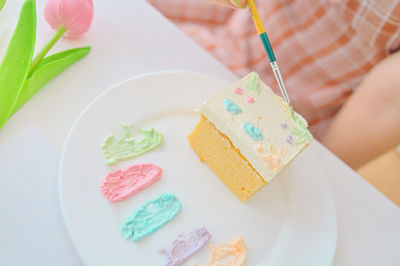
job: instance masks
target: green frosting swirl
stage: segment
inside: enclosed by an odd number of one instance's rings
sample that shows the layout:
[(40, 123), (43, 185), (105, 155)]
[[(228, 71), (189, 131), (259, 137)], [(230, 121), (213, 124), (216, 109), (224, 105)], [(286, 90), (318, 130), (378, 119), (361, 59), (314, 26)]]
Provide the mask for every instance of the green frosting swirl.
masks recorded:
[(122, 123), (120, 123), (124, 131), (124, 135), (118, 139), (113, 135), (108, 136), (105, 140), (102, 146), (103, 151), (106, 162), (109, 165), (115, 164), (117, 162), (135, 157), (140, 155), (155, 148), (160, 145), (163, 140), (163, 135), (159, 132), (153, 128), (150, 130), (139, 130), (139, 132), (145, 137), (138, 141), (134, 139), (130, 132), (131, 124), (127, 125)]

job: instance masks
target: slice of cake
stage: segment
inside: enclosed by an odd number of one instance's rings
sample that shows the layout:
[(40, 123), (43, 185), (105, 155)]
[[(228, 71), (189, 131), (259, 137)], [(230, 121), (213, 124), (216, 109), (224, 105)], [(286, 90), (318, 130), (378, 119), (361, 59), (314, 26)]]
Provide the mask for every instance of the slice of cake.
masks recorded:
[(200, 107), (201, 117), (199, 122), (192, 133), (188, 137), (190, 144), (202, 161), (206, 163), (216, 174), (227, 187), (241, 200), (245, 202), (276, 175), (310, 144), (313, 138), (307, 128), (307, 121), (297, 113), (292, 113), (282, 98), (278, 96), (265, 84), (259, 78), (257, 73), (253, 72), (231, 86), (214, 96)]

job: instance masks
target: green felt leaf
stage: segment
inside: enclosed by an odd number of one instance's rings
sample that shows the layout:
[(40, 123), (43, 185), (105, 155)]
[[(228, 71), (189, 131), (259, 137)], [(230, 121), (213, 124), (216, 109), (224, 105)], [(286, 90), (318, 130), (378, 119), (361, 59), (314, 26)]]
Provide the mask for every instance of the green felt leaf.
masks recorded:
[(26, 0), (23, 4), (18, 22), (0, 67), (0, 130), (9, 117), (14, 108), (19, 94), (28, 73), (34, 51), (36, 30), (36, 19), (35, 0)]
[(6, 1), (7, 0), (0, 0), (0, 11), (2, 9)]
[(72, 64), (79, 60), (88, 54), (91, 48), (89, 47), (83, 47), (81, 48), (72, 49), (57, 53), (49, 56), (41, 60), (39, 64), (35, 68), (32, 73), (27, 79), (22, 89), (19, 97), (14, 109), (12, 113), (16, 111), (23, 105), (37, 92), (47, 83), (66, 69)]

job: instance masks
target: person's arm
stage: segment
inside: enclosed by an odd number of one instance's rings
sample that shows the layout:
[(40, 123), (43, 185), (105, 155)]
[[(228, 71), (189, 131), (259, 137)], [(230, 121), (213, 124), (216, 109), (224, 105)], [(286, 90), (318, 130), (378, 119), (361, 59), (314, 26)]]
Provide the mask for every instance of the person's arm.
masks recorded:
[(376, 65), (366, 77), (337, 115), (322, 141), (324, 145), (350, 166), (355, 169), (400, 143), (400, 52), (397, 52)]

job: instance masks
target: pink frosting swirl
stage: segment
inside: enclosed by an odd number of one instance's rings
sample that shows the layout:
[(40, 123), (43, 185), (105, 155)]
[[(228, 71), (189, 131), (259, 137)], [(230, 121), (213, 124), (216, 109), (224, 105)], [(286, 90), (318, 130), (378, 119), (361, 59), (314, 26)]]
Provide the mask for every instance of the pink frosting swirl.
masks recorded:
[(131, 196), (148, 187), (159, 180), (160, 180), (161, 176), (162, 170), (161, 168), (151, 163), (141, 164), (133, 165), (124, 170), (117, 170), (107, 175), (104, 179), (102, 184), (100, 188), (105, 198), (111, 202), (116, 202), (124, 200)]

